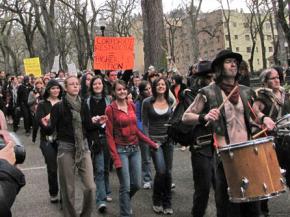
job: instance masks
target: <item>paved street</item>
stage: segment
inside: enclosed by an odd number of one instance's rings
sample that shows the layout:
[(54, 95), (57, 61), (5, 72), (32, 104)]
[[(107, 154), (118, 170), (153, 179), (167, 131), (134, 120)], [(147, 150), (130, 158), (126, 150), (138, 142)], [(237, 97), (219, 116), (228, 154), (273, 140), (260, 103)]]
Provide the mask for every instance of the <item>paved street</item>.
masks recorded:
[[(33, 145), (29, 136), (29, 138), (24, 135), (24, 132), (21, 128), (18, 133), (26, 147), (27, 153), (27, 157), (25, 163), (20, 166), (26, 176), (27, 185), (20, 192), (12, 209), (13, 217), (61, 217), (60, 205), (50, 204), (49, 199), (47, 181), (46, 170), (43, 158), (38, 143)], [(173, 201), (174, 217), (189, 217), (191, 208), (193, 188), (192, 176), (190, 162), (190, 153), (187, 151), (176, 150), (174, 156), (173, 180), (177, 187), (175, 189), (173, 193)], [(155, 217), (161, 215), (155, 215), (151, 208), (152, 204), (151, 199), (152, 190), (140, 190), (133, 199), (133, 217)], [(290, 216), (290, 197), (288, 192), (281, 196), (270, 201), (271, 217), (286, 217)], [(104, 215), (99, 214), (95, 209), (93, 216), (99, 216), (118, 217), (118, 180), (115, 172), (111, 172), (111, 181), (113, 201), (108, 204), (108, 212)], [(215, 216), (215, 206), (212, 194), (206, 216), (209, 217)], [(78, 190), (76, 192), (76, 206), (79, 207), (82, 199), (81, 192)], [(77, 188), (80, 189), (80, 184), (78, 180), (77, 184)]]

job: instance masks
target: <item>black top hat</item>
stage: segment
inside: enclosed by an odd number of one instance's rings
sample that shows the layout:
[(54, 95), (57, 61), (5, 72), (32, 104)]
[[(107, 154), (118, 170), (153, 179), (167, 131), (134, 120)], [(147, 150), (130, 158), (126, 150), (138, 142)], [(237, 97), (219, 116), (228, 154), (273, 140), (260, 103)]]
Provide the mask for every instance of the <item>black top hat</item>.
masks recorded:
[(211, 64), (213, 63), (210, 61), (200, 61), (197, 65), (197, 73), (196, 71), (195, 75), (200, 76), (205, 75), (209, 73), (212, 73)]
[(216, 57), (213, 61), (211, 67), (214, 72), (215, 66), (216, 66), (220, 64), (221, 62), (222, 64), (224, 60), (228, 58), (233, 58), (237, 60), (238, 62), (238, 66), (242, 61), (242, 55), (238, 54), (240, 53), (235, 53), (230, 50), (226, 49), (228, 50), (223, 50), (219, 52), (216, 56)]

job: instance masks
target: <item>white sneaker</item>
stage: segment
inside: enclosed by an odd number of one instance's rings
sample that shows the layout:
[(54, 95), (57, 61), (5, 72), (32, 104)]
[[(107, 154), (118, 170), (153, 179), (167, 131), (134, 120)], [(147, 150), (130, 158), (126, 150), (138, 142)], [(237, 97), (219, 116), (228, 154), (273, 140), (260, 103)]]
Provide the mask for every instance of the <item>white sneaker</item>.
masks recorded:
[(100, 213), (104, 213), (106, 210), (106, 204), (103, 203), (98, 206), (98, 210)]
[(145, 182), (143, 186), (143, 189), (151, 189), (151, 187), (152, 187), (150, 182)]
[(59, 200), (57, 195), (55, 196), (50, 196), (50, 202), (53, 203), (58, 203), (58, 199)]
[(165, 208), (163, 212), (165, 215), (173, 215), (173, 209), (171, 208)]
[(164, 211), (162, 206), (156, 206), (152, 205), (154, 206), (152, 207), (154, 212), (158, 214), (165, 212)]
[(106, 199), (107, 202), (112, 202), (112, 200), (113, 200), (111, 196), (107, 196)]

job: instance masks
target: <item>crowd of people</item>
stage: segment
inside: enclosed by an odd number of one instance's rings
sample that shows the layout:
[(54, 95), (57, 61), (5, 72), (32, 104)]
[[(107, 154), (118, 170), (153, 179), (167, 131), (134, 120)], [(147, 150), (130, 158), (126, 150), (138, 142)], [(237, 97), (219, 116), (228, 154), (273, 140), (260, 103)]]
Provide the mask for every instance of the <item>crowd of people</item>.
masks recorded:
[[(80, 217), (90, 216), (95, 202), (99, 213), (105, 213), (108, 208), (108, 202), (112, 201), (109, 173), (112, 165), (115, 167), (119, 182), (119, 205), (121, 217), (129, 217), (133, 213), (131, 202), (136, 192), (141, 188), (152, 189), (152, 211), (159, 214), (174, 215), (172, 200), (172, 170), (175, 142), (167, 132), (175, 108), (185, 100), (189, 91), (194, 99), (182, 116), (182, 122), (192, 127), (194, 134), (191, 144), (179, 144), (184, 147), (189, 146), (191, 157), (194, 187), (191, 215), (195, 217), (201, 217), (205, 215), (211, 187), (215, 190), (215, 199), (218, 217), (257, 217), (261, 215), (269, 216), (267, 200), (233, 203), (228, 196), (228, 185), (225, 175), (224, 167), (217, 150), (228, 145), (252, 140), (254, 126), (267, 128), (269, 134), (274, 135), (275, 121), (290, 112), (290, 100), (288, 92), (283, 88), (283, 71), (276, 67), (263, 70), (260, 76), (263, 86), (255, 91), (249, 87), (250, 79), (247, 65), (240, 54), (224, 49), (211, 61), (201, 61), (191, 67), (186, 78), (176, 73), (157, 71), (153, 65), (142, 75), (131, 71), (120, 72), (111, 70), (104, 73), (100, 71), (87, 71), (79, 75), (72, 75), (61, 70), (57, 73), (50, 72), (39, 78), (32, 76), (7, 76), (4, 71), (0, 71), (0, 83), (1, 89), (0, 108), (14, 131), (18, 132), (21, 116), (23, 119), (26, 136), (32, 136), (32, 141), (36, 142), (39, 134), (40, 148), (47, 166), (48, 188), (51, 203), (61, 202), (63, 215), (67, 217), (79, 216), (74, 204), (75, 196), (75, 170), (77, 170), (83, 185), (83, 202)], [(275, 138), (279, 145), (276, 150), (280, 166), (287, 170), (290, 165), (289, 136)], [(286, 174), (286, 184), (290, 185), (290, 169)], [(154, 177), (151, 165), (151, 158), (155, 171)]]

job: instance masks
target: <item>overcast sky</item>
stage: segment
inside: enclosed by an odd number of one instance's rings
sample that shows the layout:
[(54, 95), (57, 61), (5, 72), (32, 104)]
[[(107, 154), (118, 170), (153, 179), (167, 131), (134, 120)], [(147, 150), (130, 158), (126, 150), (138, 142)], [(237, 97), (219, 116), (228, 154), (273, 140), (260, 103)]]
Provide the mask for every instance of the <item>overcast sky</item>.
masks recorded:
[[(220, 9), (220, 5), (217, 0), (203, 0), (202, 4), (201, 9), (203, 12), (207, 12), (215, 10)], [(176, 8), (183, 2), (189, 2), (189, 0), (161, 0), (163, 1), (163, 5), (164, 11), (165, 13), (171, 11), (171, 10)], [(243, 8), (245, 12), (246, 7), (245, 0), (230, 0), (230, 8), (233, 9), (238, 9)], [(226, 6), (226, 0), (223, 0), (224, 4), (224, 8), (228, 8)], [(195, 1), (197, 5), (198, 2), (199, 1)]]

